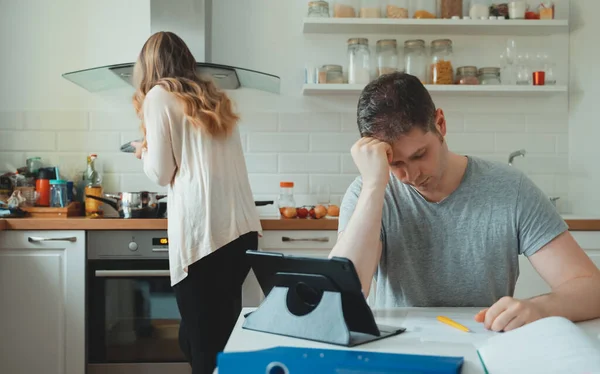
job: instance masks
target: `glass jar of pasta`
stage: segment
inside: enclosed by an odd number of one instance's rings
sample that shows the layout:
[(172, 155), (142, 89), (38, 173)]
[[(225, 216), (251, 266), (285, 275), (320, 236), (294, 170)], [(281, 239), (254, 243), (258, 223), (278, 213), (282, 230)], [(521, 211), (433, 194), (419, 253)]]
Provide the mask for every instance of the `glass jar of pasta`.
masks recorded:
[(454, 83), (454, 71), (452, 63), (453, 51), (451, 39), (440, 39), (431, 41), (431, 62), (429, 74), (429, 84), (449, 85)]

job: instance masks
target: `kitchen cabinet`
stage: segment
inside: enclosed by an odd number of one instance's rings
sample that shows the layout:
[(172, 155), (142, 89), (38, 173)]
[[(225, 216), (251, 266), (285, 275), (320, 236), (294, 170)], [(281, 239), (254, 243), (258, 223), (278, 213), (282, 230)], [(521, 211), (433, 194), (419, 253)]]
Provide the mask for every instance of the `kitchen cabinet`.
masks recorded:
[(39, 373), (52, 374), (80, 374), (85, 372), (85, 291), (85, 231), (1, 231), (0, 236), (0, 296), (2, 303), (0, 310), (0, 334), (3, 340), (0, 352), (0, 373), (23, 374)]
[[(526, 257), (520, 256), (519, 260), (520, 274), (516, 287), (514, 296), (517, 298), (528, 298), (550, 292), (550, 288), (533, 267)], [(575, 239), (594, 263), (600, 268), (600, 231), (573, 231), (571, 233)]]

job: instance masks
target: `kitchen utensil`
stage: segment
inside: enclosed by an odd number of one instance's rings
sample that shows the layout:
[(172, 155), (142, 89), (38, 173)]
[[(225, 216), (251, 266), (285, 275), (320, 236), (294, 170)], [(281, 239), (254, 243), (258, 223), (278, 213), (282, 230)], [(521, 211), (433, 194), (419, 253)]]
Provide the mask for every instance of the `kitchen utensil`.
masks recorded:
[(134, 147), (130, 144), (133, 142), (143, 142), (143, 139), (137, 139), (124, 144), (120, 147), (120, 151), (126, 153), (135, 153), (135, 147)]
[[(86, 197), (101, 201), (107, 204), (116, 210), (121, 218), (129, 219), (132, 218), (160, 218), (159, 212), (167, 210), (165, 204), (158, 204), (158, 200), (165, 196), (147, 192), (122, 192), (117, 194), (105, 194), (105, 197), (86, 195)], [(144, 201), (146, 201), (146, 206), (144, 206)]]

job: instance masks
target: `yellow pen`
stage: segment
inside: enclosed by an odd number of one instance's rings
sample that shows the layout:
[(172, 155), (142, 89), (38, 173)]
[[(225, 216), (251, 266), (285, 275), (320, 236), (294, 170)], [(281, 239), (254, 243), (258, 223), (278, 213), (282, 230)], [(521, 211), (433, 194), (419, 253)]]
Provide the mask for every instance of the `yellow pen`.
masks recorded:
[(447, 317), (443, 316), (438, 316), (437, 319), (439, 321), (450, 326), (458, 329), (465, 332), (470, 332), (470, 330), (466, 327), (465, 326), (454, 321)]

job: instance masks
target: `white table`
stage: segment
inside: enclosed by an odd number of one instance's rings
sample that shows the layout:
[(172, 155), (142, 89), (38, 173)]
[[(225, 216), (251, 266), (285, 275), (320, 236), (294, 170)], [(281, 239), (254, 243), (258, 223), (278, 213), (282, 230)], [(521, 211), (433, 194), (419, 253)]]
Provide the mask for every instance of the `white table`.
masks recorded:
[[(463, 367), (462, 374), (484, 373), (473, 344), (459, 343), (421, 341), (420, 337), (407, 331), (399, 335), (350, 348), (275, 335), (242, 329), (245, 314), (249, 312), (254, 308), (245, 308), (242, 312), (224, 350), (226, 352), (247, 351), (270, 348), (278, 346), (288, 346), (314, 348), (339, 349), (349, 349), (363, 351), (452, 356), (463, 356), (465, 360)], [(405, 315), (411, 308), (400, 308), (396, 309), (374, 310), (375, 319), (378, 324), (394, 326), (402, 326)], [(581, 328), (600, 345), (600, 319), (578, 323)], [(419, 311), (433, 311), (440, 314), (448, 314), (465, 312), (475, 314), (481, 308), (420, 308)]]

